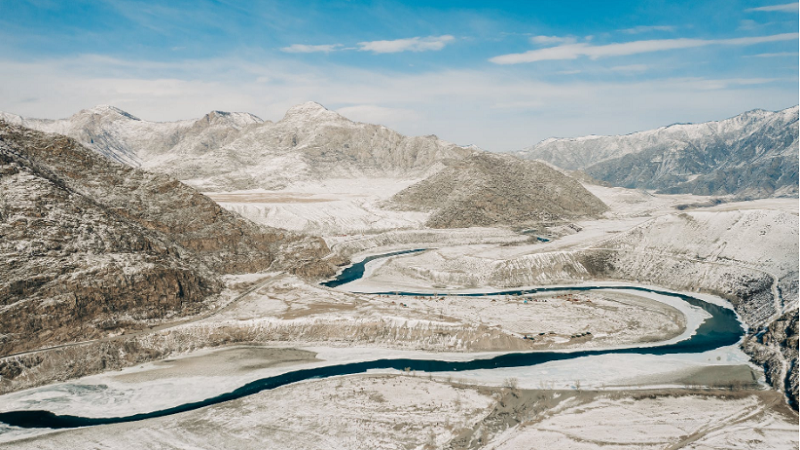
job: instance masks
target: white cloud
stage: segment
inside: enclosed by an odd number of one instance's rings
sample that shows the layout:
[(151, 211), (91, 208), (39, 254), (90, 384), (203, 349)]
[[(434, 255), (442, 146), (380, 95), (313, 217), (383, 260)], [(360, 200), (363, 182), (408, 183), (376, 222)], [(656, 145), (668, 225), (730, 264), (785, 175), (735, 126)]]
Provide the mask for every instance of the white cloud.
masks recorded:
[(647, 32), (658, 31), (666, 31), (664, 32), (674, 31), (675, 27), (673, 26), (665, 26), (637, 26), (632, 28), (622, 29), (618, 30), (618, 31), (629, 34), (638, 34)]
[(286, 47), (281, 48), (281, 51), (288, 53), (310, 53), (321, 52), (328, 53), (339, 49), (343, 46), (340, 44), (318, 45), (293, 44), (293, 45)]
[(394, 53), (408, 51), (416, 52), (427, 51), (437, 51), (442, 49), (449, 43), (456, 39), (450, 35), (444, 35), (442, 36), (416, 37), (404, 39), (363, 42), (358, 43), (359, 51), (370, 51), (374, 53)]
[(775, 5), (766, 6), (747, 9), (744, 11), (751, 12), (784, 12), (797, 13), (800, 7), (800, 3), (796, 2), (795, 3), (791, 3)]
[(514, 64), (534, 62), (548, 60), (562, 60), (575, 59), (581, 56), (586, 56), (592, 59), (615, 56), (622, 56), (668, 50), (701, 47), (711, 45), (750, 45), (762, 43), (798, 39), (798, 33), (787, 33), (778, 35), (714, 40), (692, 39), (681, 38), (677, 39), (649, 40), (601, 45), (591, 45), (586, 43), (568, 44), (548, 48), (533, 50), (523, 53), (502, 55), (494, 57), (488, 60), (496, 64)]
[(753, 55), (749, 55), (748, 57), (757, 57), (762, 58), (779, 57), (790, 56), (797, 57), (799, 53), (793, 52), (777, 52), (773, 53), (765, 53)]
[(546, 36), (543, 35), (539, 36), (534, 36), (530, 38), (531, 43), (536, 44), (544, 45), (565, 44), (572, 43), (576, 42), (576, 38), (572, 36), (561, 37), (557, 36)]

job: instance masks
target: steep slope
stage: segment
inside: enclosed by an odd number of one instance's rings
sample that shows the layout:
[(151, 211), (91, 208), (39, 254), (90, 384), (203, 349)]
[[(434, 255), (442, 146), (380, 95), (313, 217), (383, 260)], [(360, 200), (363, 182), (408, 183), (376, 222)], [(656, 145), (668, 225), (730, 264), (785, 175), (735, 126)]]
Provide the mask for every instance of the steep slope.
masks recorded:
[(0, 121), (0, 355), (71, 341), (105, 336), (122, 328), (135, 328), (169, 317), (197, 312), (205, 306), (201, 302), (222, 289), (218, 274), (255, 272), (267, 269), (283, 269), (304, 275), (330, 275), (334, 270), (319, 259), (329, 252), (322, 240), (256, 225), (219, 207), (215, 202), (173, 179), (133, 169), (100, 156), (66, 137), (46, 135)]
[(423, 211), (434, 211), (426, 224), (434, 228), (454, 228), (478, 226), (517, 225), (573, 219), (579, 217), (598, 215), (607, 209), (603, 203), (585, 189), (575, 180), (539, 162), (525, 162), (509, 156), (480, 153), (463, 160), (420, 182), (396, 194), (391, 201), (394, 207), (402, 210)]
[(723, 121), (694, 124), (681, 124), (620, 136), (590, 136), (568, 139), (548, 139), (517, 153), (520, 157), (547, 161), (565, 169), (582, 170), (594, 178), (622, 187), (652, 189), (665, 193), (690, 193), (700, 195), (722, 195), (735, 194), (742, 197), (757, 198), (773, 196), (796, 196), (798, 192), (798, 106), (776, 112), (754, 110)]
[(434, 136), (407, 137), (381, 126), (353, 122), (313, 101), (292, 107), (278, 123), (268, 122), (246, 113), (213, 112), (200, 119), (168, 123), (146, 122), (115, 108), (104, 106), (82, 111), (63, 121), (25, 119), (15, 115), (0, 113), (0, 117), (8, 121), (43, 131), (63, 134), (77, 139), (86, 146), (108, 157), (132, 166), (170, 175), (205, 190), (216, 191), (259, 188), (271, 189), (282, 188), (293, 182), (313, 179), (367, 177), (413, 178), (434, 172), (454, 160), (458, 160), (477, 151), (470, 147), (462, 147), (440, 140)]

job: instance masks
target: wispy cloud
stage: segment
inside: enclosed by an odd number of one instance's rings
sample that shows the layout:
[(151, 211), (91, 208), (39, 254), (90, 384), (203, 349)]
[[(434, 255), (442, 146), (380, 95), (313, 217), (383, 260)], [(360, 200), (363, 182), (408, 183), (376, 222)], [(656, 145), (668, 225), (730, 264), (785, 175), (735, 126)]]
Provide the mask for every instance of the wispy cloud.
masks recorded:
[(415, 52), (430, 51), (437, 51), (443, 49), (446, 45), (455, 40), (454, 36), (448, 35), (441, 36), (417, 37), (403, 39), (362, 42), (358, 43), (359, 51), (370, 51), (374, 53), (395, 53), (409, 51)]
[(341, 49), (343, 46), (340, 44), (316, 45), (294, 44), (293, 45), (286, 47), (281, 48), (281, 51), (288, 53), (311, 53), (322, 52), (327, 53)]
[(747, 12), (784, 12), (797, 13), (800, 8), (800, 3), (794, 2), (796, 3), (791, 3), (751, 8), (744, 10)]
[(536, 44), (543, 45), (566, 44), (577, 42), (575, 36), (558, 37), (560, 36), (547, 36), (541, 35), (539, 36), (534, 36), (530, 38), (531, 43)]
[(700, 47), (711, 45), (750, 45), (762, 43), (798, 39), (798, 33), (787, 33), (767, 36), (712, 40), (679, 38), (681, 39), (649, 40), (601, 45), (591, 45), (587, 43), (568, 44), (548, 48), (533, 50), (523, 53), (501, 55), (491, 58), (490, 61), (496, 64), (513, 64), (526, 63), (549, 60), (568, 60), (584, 56), (594, 59), (616, 56), (623, 56), (660, 51)]
[(663, 31), (667, 32), (674, 31), (676, 27), (672, 26), (656, 25), (658, 26), (637, 26), (632, 28), (622, 29), (618, 30), (618, 31), (629, 34), (637, 34), (655, 31)]
[(749, 55), (749, 57), (767, 58), (776, 57), (781, 57), (790, 56), (797, 57), (799, 53), (795, 52), (776, 52), (772, 53), (765, 53), (753, 55)]

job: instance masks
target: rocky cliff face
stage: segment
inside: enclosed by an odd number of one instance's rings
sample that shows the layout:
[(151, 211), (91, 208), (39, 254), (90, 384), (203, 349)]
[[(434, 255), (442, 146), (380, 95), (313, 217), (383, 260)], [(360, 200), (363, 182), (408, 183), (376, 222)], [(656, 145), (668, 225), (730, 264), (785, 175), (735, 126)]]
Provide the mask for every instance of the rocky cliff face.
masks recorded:
[(157, 123), (144, 121), (113, 107), (101, 106), (79, 112), (68, 119), (54, 120), (28, 119), (0, 112), (0, 119), (44, 131), (72, 136), (86, 146), (112, 159), (153, 172), (164, 173), (208, 191), (261, 188), (272, 189), (282, 188), (295, 181), (359, 177), (418, 177), (435, 172), (451, 162), (466, 157), (476, 151), (440, 140), (434, 136), (407, 137), (381, 126), (353, 122), (313, 101), (292, 107), (281, 121), (267, 122), (247, 113), (212, 112), (200, 119), (168, 123)]
[(104, 158), (66, 137), (48, 135), (0, 122), (0, 355), (76, 340), (89, 339), (174, 316), (192, 314), (204, 308), (203, 302), (222, 289), (218, 274), (281, 269), (308, 276), (328, 276), (335, 270), (319, 258), (329, 253), (324, 241), (256, 225), (220, 208), (216, 203), (174, 179), (133, 169)]
[(512, 157), (487, 153), (478, 153), (461, 161), (422, 181), (396, 194), (390, 203), (399, 210), (434, 211), (426, 225), (435, 228), (458, 228), (478, 226), (519, 225), (566, 220), (597, 215), (607, 210), (606, 205), (580, 185), (577, 181), (541, 163), (521, 161)]
[(774, 196), (796, 196), (798, 192), (798, 106), (776, 112), (754, 110), (723, 121), (697, 124), (682, 124), (621, 136), (590, 136), (568, 139), (549, 139), (517, 153), (522, 158), (544, 160), (568, 170), (582, 170), (594, 178), (622, 187), (652, 189), (665, 193), (690, 193), (698, 195), (736, 195), (747, 198), (758, 198)]

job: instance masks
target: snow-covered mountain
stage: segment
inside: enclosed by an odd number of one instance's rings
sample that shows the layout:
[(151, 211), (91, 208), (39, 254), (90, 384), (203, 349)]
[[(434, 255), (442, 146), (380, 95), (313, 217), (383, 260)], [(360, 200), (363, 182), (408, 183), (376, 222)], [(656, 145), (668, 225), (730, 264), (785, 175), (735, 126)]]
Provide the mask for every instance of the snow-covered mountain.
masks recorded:
[(520, 158), (545, 160), (567, 170), (582, 170), (594, 178), (622, 187), (652, 189), (665, 193), (691, 193), (701, 195), (718, 195), (737, 194), (744, 197), (795, 196), (798, 192), (798, 106), (779, 111), (753, 110), (726, 120), (696, 124), (678, 124), (647, 131), (618, 136), (590, 136), (562, 139), (548, 139), (516, 153)]
[(162, 123), (144, 121), (115, 107), (101, 106), (79, 112), (68, 119), (56, 120), (27, 119), (12, 114), (0, 113), (0, 119), (42, 131), (63, 134), (75, 138), (88, 147), (112, 159), (153, 172), (168, 174), (205, 190), (212, 191), (260, 188), (271, 189), (281, 188), (293, 182), (312, 179), (367, 177), (420, 177), (439, 170), (451, 161), (461, 159), (475, 152), (472, 147), (462, 147), (439, 139), (435, 136), (406, 137), (383, 126), (353, 122), (315, 102), (307, 102), (290, 109), (282, 120), (276, 122), (264, 121), (248, 113), (211, 112), (201, 119)]

